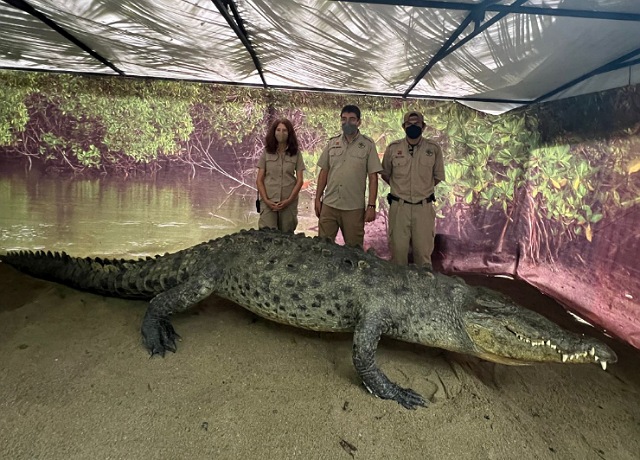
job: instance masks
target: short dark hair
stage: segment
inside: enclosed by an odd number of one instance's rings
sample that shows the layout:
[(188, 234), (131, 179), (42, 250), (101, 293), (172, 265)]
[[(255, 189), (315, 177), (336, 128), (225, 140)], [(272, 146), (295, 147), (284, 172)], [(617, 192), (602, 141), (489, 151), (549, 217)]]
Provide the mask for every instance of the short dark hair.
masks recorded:
[(359, 121), (361, 117), (361, 113), (360, 108), (354, 105), (347, 105), (342, 108), (341, 114), (340, 112), (341, 117), (344, 113), (354, 113), (356, 116)]
[(275, 132), (278, 126), (282, 123), (286, 127), (288, 132), (287, 149), (286, 155), (293, 156), (297, 155), (299, 151), (299, 147), (297, 137), (291, 121), (285, 118), (276, 119), (270, 126), (267, 132), (265, 140), (265, 147), (268, 153), (275, 154), (277, 150), (278, 143), (275, 136)]

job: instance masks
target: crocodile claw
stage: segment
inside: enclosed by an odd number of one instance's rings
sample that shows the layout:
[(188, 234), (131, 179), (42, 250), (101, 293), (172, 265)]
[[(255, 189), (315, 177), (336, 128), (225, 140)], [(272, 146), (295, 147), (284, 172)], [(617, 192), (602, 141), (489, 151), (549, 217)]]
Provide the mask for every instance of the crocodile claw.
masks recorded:
[(427, 407), (427, 402), (420, 394), (409, 388), (404, 388), (394, 383), (387, 380), (384, 384), (377, 386), (372, 385), (365, 382), (364, 383), (365, 388), (374, 395), (382, 399), (394, 400), (407, 409), (414, 410), (419, 407)]
[(391, 398), (407, 409), (415, 410), (418, 406), (423, 407), (427, 407), (427, 402), (421, 395), (409, 388), (403, 388), (398, 386), (397, 389), (398, 391), (396, 395)]
[(175, 353), (177, 349), (176, 340), (180, 338), (168, 318), (155, 318), (145, 317), (141, 329), (143, 339), (143, 343), (149, 352), (151, 357), (157, 354), (163, 357), (167, 351)]

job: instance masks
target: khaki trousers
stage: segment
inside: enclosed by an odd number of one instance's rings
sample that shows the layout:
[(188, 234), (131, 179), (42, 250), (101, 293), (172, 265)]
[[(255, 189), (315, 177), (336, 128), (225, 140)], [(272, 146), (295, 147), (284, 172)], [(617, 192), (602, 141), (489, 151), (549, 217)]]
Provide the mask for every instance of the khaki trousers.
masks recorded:
[(335, 241), (338, 230), (341, 230), (346, 245), (363, 247), (364, 235), (364, 217), (365, 209), (347, 210), (340, 210), (323, 204), (320, 213), (318, 233), (320, 237), (325, 237)]
[(298, 224), (297, 214), (298, 208), (298, 202), (297, 200), (281, 211), (275, 212), (262, 201), (260, 204), (260, 215), (258, 225), (259, 229), (268, 228), (277, 229), (283, 232), (294, 232)]
[(409, 249), (412, 245), (414, 263), (419, 266), (431, 265), (431, 256), (434, 248), (435, 226), (435, 211), (433, 203), (424, 203), (413, 205), (401, 201), (392, 201), (389, 213), (389, 240), (393, 263), (400, 265), (407, 265)]

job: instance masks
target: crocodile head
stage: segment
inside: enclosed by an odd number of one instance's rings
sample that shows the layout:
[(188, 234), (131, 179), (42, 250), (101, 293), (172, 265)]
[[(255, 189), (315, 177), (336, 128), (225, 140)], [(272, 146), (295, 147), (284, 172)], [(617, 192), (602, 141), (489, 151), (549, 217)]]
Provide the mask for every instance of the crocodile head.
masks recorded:
[(475, 346), (475, 354), (484, 359), (495, 362), (514, 365), (541, 362), (574, 363), (599, 363), (605, 370), (608, 363), (617, 362), (617, 356), (609, 347), (596, 339), (565, 330), (539, 314), (519, 306), (505, 296), (494, 291), (476, 287), (475, 296), (463, 315), (464, 328)]

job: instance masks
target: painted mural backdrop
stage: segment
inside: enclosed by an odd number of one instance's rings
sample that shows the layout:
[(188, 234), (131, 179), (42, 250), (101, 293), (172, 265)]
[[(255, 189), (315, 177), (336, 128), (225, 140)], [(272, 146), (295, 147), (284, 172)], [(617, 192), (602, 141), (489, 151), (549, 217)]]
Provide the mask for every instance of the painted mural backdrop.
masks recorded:
[[(362, 132), (375, 139), (381, 156), (388, 143), (402, 136), (401, 117), (408, 108), (422, 111), (429, 126), (426, 135), (441, 144), (445, 155), (447, 181), (437, 187), (438, 224), (434, 262), (439, 271), (514, 275), (529, 281), (587, 319), (640, 348), (640, 165), (640, 87), (630, 87), (491, 116), (449, 102), (388, 99), (299, 92), (274, 92), (228, 86), (33, 73), (1, 72), (0, 81), (0, 250), (23, 248), (64, 249), (75, 254), (144, 255), (180, 249), (258, 223), (255, 211), (255, 165), (263, 147), (264, 131), (273, 118), (284, 116), (293, 121), (307, 168), (302, 194), (299, 230), (312, 235), (317, 231), (312, 203), (317, 175), (316, 162), (328, 138), (339, 132), (339, 108), (348, 103), (358, 104), (363, 112)], [(385, 184), (381, 181), (378, 219), (367, 226), (365, 244), (387, 258)]]

